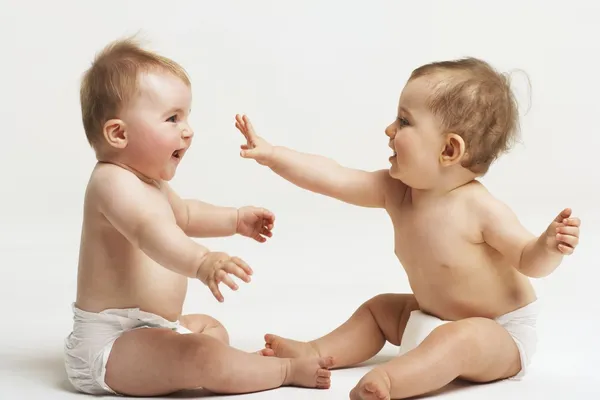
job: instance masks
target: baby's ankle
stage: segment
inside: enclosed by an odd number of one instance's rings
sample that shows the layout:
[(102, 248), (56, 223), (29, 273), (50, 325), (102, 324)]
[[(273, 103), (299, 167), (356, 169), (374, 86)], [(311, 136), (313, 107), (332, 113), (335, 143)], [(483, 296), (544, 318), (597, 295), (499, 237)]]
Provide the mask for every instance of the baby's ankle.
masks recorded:
[(292, 382), (292, 359), (285, 358), (285, 359), (281, 358), (281, 364), (282, 382), (282, 386), (289, 386)]
[[(316, 356), (320, 357), (324, 357), (318, 344), (317, 341), (310, 341), (306, 343), (311, 347), (311, 348), (314, 352)], [(324, 356), (329, 356), (327, 355), (326, 355)]]

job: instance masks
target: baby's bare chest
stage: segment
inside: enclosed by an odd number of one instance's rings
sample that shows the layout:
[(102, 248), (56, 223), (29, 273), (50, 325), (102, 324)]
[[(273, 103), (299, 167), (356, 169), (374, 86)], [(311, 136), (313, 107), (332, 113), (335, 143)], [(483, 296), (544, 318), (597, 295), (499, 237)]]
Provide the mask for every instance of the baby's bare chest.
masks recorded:
[(477, 222), (465, 207), (455, 204), (438, 204), (418, 209), (414, 209), (409, 206), (404, 206), (395, 212), (390, 213), (394, 227), (395, 238), (394, 242), (396, 254), (402, 264), (407, 271), (412, 269), (427, 270), (441, 268), (456, 268), (473, 264), (478, 256), (483, 241)]

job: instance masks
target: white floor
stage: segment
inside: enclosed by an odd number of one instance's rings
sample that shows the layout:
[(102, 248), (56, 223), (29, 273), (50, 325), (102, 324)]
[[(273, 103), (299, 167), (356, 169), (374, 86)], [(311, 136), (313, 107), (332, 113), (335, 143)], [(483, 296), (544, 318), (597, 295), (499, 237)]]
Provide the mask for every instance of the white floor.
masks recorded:
[[(382, 256), (370, 267), (369, 274), (361, 275), (360, 269), (343, 269), (352, 262), (366, 266), (372, 255), (345, 255), (340, 251), (345, 245), (355, 249), (359, 242), (383, 254), (390, 243), (380, 238), (353, 239), (351, 234), (330, 245), (330, 250), (321, 252), (312, 265), (303, 260), (302, 252), (282, 263), (281, 249), (290, 249), (300, 238), (292, 236), (286, 238), (285, 225), (279, 233), (282, 238), (268, 248), (249, 244), (241, 239), (231, 238), (230, 245), (254, 261), (256, 274), (252, 284), (243, 286), (238, 293), (224, 292), (226, 300), (222, 305), (211, 299), (209, 291), (196, 282), (191, 282), (184, 312), (199, 312), (211, 314), (224, 323), (230, 333), (232, 346), (252, 352), (263, 346), (263, 334), (269, 332), (304, 340), (323, 335), (340, 324), (363, 302), (378, 293), (406, 290), (406, 282), (392, 256)], [(48, 400), (81, 397), (70, 388), (62, 363), (62, 343), (71, 326), (70, 304), (74, 299), (76, 250), (78, 242), (78, 226), (74, 223), (57, 234), (42, 232), (45, 240), (8, 230), (4, 231), (0, 248), (3, 260), (3, 277), (0, 281), (0, 300), (3, 318), (0, 327), (0, 399), (43, 398)], [(600, 369), (598, 365), (600, 358), (600, 324), (596, 321), (600, 312), (595, 276), (599, 264), (594, 258), (593, 243), (599, 243), (600, 236), (586, 232), (586, 245), (581, 246), (576, 257), (565, 260), (561, 268), (548, 278), (534, 281), (544, 307), (539, 319), (540, 344), (529, 375), (521, 382), (505, 381), (487, 385), (455, 385), (435, 397), (442, 399), (502, 399), (510, 397), (525, 399), (573, 398), (578, 399), (600, 399), (600, 387), (596, 384)], [(387, 345), (375, 359), (359, 367), (333, 371), (332, 387), (327, 391), (287, 388), (235, 397), (253, 399), (344, 399), (355, 384), (374, 364), (394, 356), (397, 348)], [(208, 396), (201, 392), (188, 392), (171, 397), (194, 398)], [(29, 228), (21, 226), (23, 233)]]

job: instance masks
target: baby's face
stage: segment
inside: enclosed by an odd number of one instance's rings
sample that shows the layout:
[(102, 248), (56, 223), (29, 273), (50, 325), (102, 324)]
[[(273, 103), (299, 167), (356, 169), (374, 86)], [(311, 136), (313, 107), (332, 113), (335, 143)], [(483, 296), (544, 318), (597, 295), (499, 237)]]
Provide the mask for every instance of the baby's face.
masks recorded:
[(140, 92), (136, 99), (122, 112), (122, 119), (126, 126), (127, 142), (126, 153), (129, 166), (150, 179), (168, 181), (174, 177), (177, 167), (186, 151), (191, 144), (193, 132), (188, 122), (191, 104), (191, 89), (180, 79), (172, 74), (164, 73), (146, 73), (141, 75), (139, 84)]
[(439, 157), (443, 147), (443, 140), (436, 117), (427, 109), (426, 100), (431, 90), (426, 78), (419, 78), (408, 82), (402, 92), (399, 102), (396, 120), (386, 128), (385, 132), (389, 139), (389, 145), (394, 153), (390, 158), (391, 166), (389, 170), (390, 176), (400, 180), (409, 186), (418, 189), (425, 189), (433, 187), (440, 175)]

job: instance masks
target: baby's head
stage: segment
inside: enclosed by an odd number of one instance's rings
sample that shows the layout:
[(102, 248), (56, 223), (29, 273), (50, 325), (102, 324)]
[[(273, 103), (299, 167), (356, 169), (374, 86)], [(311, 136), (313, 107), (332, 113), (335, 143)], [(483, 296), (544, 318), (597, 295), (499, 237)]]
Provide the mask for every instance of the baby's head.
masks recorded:
[(507, 76), (496, 71), (486, 62), (472, 58), (438, 62), (424, 65), (413, 71), (401, 94), (396, 121), (386, 128), (386, 133), (390, 138), (390, 144), (396, 155), (391, 160), (390, 175), (416, 188), (426, 189), (438, 186), (442, 180), (451, 175), (468, 178), (484, 175), (495, 160), (512, 146), (518, 132), (518, 114), (517, 105)]
[(177, 63), (167, 58), (143, 49), (133, 39), (117, 40), (105, 47), (96, 57), (91, 66), (83, 76), (80, 92), (83, 124), (87, 139), (100, 161), (113, 162), (128, 168), (140, 176), (152, 180), (170, 180), (174, 175), (178, 164), (191, 142), (193, 132), (188, 122), (191, 104), (191, 84), (185, 70)]

